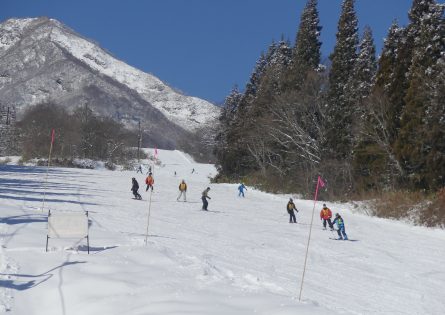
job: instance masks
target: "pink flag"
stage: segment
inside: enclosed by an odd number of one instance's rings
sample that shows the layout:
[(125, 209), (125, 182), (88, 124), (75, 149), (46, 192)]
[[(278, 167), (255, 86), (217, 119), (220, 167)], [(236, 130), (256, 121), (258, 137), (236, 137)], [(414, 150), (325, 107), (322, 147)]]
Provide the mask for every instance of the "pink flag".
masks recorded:
[(55, 139), (55, 129), (52, 129), (51, 136), (51, 144), (53, 144)]
[(155, 154), (154, 155), (155, 159), (157, 159), (158, 153), (158, 151), (156, 147), (155, 148)]
[(325, 183), (319, 175), (318, 180), (320, 187), (325, 187), (326, 184)]

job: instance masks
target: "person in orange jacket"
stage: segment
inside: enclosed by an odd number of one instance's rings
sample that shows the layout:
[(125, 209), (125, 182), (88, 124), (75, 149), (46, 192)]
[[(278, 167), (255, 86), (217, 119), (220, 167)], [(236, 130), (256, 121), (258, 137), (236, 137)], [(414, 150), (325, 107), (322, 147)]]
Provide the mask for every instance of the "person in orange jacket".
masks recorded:
[(333, 225), (331, 221), (332, 213), (330, 209), (325, 205), (327, 204), (323, 204), (323, 207), (321, 211), (320, 212), (320, 220), (323, 220), (323, 226), (325, 231), (326, 229), (326, 223), (328, 223), (331, 230), (332, 232), (334, 229)]
[(146, 185), (147, 185), (146, 190), (147, 191), (148, 191), (150, 187), (153, 192), (153, 190), (154, 180), (152, 174), (153, 173), (149, 173), (149, 174), (145, 181)]

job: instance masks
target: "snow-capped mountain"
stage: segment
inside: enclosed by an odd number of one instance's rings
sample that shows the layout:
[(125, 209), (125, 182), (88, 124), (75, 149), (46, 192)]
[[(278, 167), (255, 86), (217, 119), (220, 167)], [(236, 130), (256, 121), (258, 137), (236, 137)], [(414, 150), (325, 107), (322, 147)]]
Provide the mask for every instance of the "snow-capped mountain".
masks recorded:
[(127, 124), (134, 125), (140, 120), (146, 130), (154, 137), (166, 138), (162, 142), (175, 143), (183, 138), (181, 134), (193, 132), (214, 121), (219, 114), (219, 108), (204, 100), (180, 94), (154, 76), (130, 66), (112, 56), (92, 41), (84, 38), (56, 20), (47, 18), (31, 18), (27, 19), (10, 19), (0, 24), (0, 103), (17, 107), (18, 116), (27, 106), (50, 100), (72, 109), (80, 105), (87, 104), (100, 114), (113, 117)]

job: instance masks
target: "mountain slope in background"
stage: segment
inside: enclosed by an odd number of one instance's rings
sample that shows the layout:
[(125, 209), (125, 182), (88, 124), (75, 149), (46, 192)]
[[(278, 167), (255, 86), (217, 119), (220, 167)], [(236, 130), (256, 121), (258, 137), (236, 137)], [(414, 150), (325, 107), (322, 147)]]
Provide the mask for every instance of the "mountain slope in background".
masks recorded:
[(0, 101), (2, 105), (16, 107), (19, 118), (26, 107), (46, 101), (53, 101), (70, 109), (87, 104), (100, 115), (113, 117), (131, 127), (136, 125), (140, 121), (147, 134), (146, 142), (167, 148), (175, 147), (181, 143), (193, 141), (192, 134), (214, 122), (219, 114), (219, 108), (204, 100), (180, 94), (154, 76), (136, 69), (113, 57), (93, 42), (82, 37), (56, 20), (47, 18), (32, 18), (28, 19), (10, 19), (0, 24)]

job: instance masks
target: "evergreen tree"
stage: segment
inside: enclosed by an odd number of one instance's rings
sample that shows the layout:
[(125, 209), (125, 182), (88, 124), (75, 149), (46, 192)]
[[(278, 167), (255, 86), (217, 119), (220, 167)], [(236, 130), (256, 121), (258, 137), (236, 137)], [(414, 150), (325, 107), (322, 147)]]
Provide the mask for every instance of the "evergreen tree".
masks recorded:
[(403, 96), (404, 85), (406, 85), (406, 80), (407, 62), (400, 59), (401, 55), (398, 54), (398, 50), (402, 45), (402, 37), (405, 29), (399, 27), (397, 21), (394, 21), (389, 29), (388, 34), (385, 40), (383, 50), (379, 62), (378, 71), (376, 77), (376, 85), (379, 90), (384, 92), (385, 96), (390, 100), (391, 105), (388, 111), (388, 117), (387, 121), (388, 125), (388, 130), (391, 144), (393, 144), (397, 136), (398, 130), (400, 126), (400, 119), (403, 103), (401, 100)]
[(293, 51), (292, 63), (288, 70), (284, 79), (284, 89), (291, 90), (297, 89), (301, 86), (302, 82), (306, 77), (308, 71), (315, 71), (319, 69), (321, 54), (320, 50), (321, 46), (320, 37), (320, 33), (322, 28), (319, 24), (319, 16), (317, 8), (317, 0), (308, 0), (300, 18), (300, 22)]
[(226, 97), (223, 108), (220, 115), (219, 119), (219, 123), (218, 130), (216, 138), (216, 145), (214, 153), (216, 155), (219, 166), (221, 172), (225, 173), (229, 173), (230, 167), (235, 162), (231, 159), (236, 155), (233, 151), (229, 142), (228, 135), (232, 126), (234, 122), (237, 111), (240, 103), (244, 95), (239, 91), (237, 86), (235, 85), (230, 94)]
[[(429, 11), (430, 5), (435, 3), (435, 0), (414, 0), (411, 8), (408, 14), (410, 21), (409, 25), (405, 28), (398, 29), (394, 27), (390, 31), (388, 37), (390, 41), (388, 44), (397, 44), (395, 51), (395, 62), (387, 67), (382, 68), (383, 64), (381, 62), (381, 68), (379, 72), (383, 73), (378, 75), (377, 84), (381, 87), (383, 87), (392, 106), (389, 112), (389, 116), (391, 129), (391, 140), (394, 144), (398, 137), (401, 126), (401, 118), (406, 105), (406, 99), (407, 91), (410, 85), (411, 76), (410, 71), (413, 59), (413, 54), (418, 36), (421, 27), (422, 17)], [(392, 47), (388, 47), (388, 53), (392, 51)], [(390, 66), (394, 67), (391, 74)]]
[[(354, 124), (359, 126), (363, 124), (363, 122), (365, 111), (363, 102), (369, 95), (374, 85), (377, 66), (374, 41), (370, 27), (366, 26), (364, 32), (363, 37), (359, 46), (359, 52), (354, 67), (353, 74), (350, 79), (346, 88), (346, 94), (349, 99), (350, 105), (353, 109), (355, 114), (354, 117)], [(356, 130), (357, 134), (360, 130)]]
[(263, 84), (264, 79), (270, 68), (271, 64), (275, 65), (277, 60), (283, 60), (276, 54), (281, 54), (280, 46), (273, 41), (266, 54), (262, 53), (256, 64), (254, 69), (246, 86), (245, 91), (239, 99), (236, 112), (227, 130), (225, 138), (226, 140), (226, 145), (229, 149), (229, 151), (220, 162), (223, 171), (225, 175), (239, 176), (248, 172), (255, 168), (255, 164), (248, 151), (246, 142), (249, 138), (248, 131), (252, 132), (249, 127), (255, 126), (258, 115), (253, 113), (257, 110), (256, 105), (260, 88)]
[(354, 7), (354, 0), (344, 0), (342, 6), (342, 11), (338, 25), (337, 39), (334, 51), (331, 55), (332, 67), (329, 76), (329, 89), (327, 97), (327, 104), (326, 115), (327, 123), (326, 142), (326, 153), (328, 157), (341, 160), (351, 158), (352, 142), (353, 136), (351, 130), (354, 109), (348, 101), (345, 88), (350, 78), (353, 74), (354, 67), (357, 57), (357, 50), (358, 40), (357, 25), (358, 23)]
[(320, 39), (320, 33), (322, 28), (319, 24), (319, 16), (317, 8), (317, 0), (308, 0), (301, 16), (299, 29), (297, 33), (296, 42), (294, 50), (294, 63), (302, 70), (317, 70), (319, 66), (321, 53), (320, 52), (321, 44)]
[(376, 76), (376, 85), (383, 89), (387, 91), (392, 82), (393, 78), (394, 69), (396, 62), (397, 54), (397, 50), (400, 41), (402, 29), (398, 24), (397, 20), (394, 20), (388, 31), (388, 35), (384, 40), (384, 44), (382, 52), (378, 62), (379, 66), (378, 68), (378, 72)]
[(430, 188), (430, 184), (425, 172), (428, 167), (426, 163), (426, 157), (431, 149), (425, 142), (425, 138), (431, 127), (426, 125), (426, 119), (428, 104), (431, 96), (428, 92), (427, 82), (430, 77), (438, 75), (438, 73), (434, 73), (435, 67), (441, 55), (445, 53), (444, 30), (444, 5), (439, 5), (434, 1), (414, 1), (414, 5), (410, 13), (410, 17), (413, 22), (410, 29), (414, 37), (414, 45), (410, 70), (409, 73), (409, 86), (405, 98), (406, 105), (402, 115), (400, 132), (396, 144), (396, 151), (403, 166), (408, 173), (412, 185), (419, 188)]
[(429, 99), (426, 108), (425, 122), (424, 126), (426, 130), (424, 137), (425, 146), (427, 149), (425, 160), (426, 167), (422, 175), (427, 179), (429, 187), (436, 190), (445, 187), (445, 100), (445, 53), (438, 61), (433, 72), (438, 74), (431, 76), (427, 82)]

